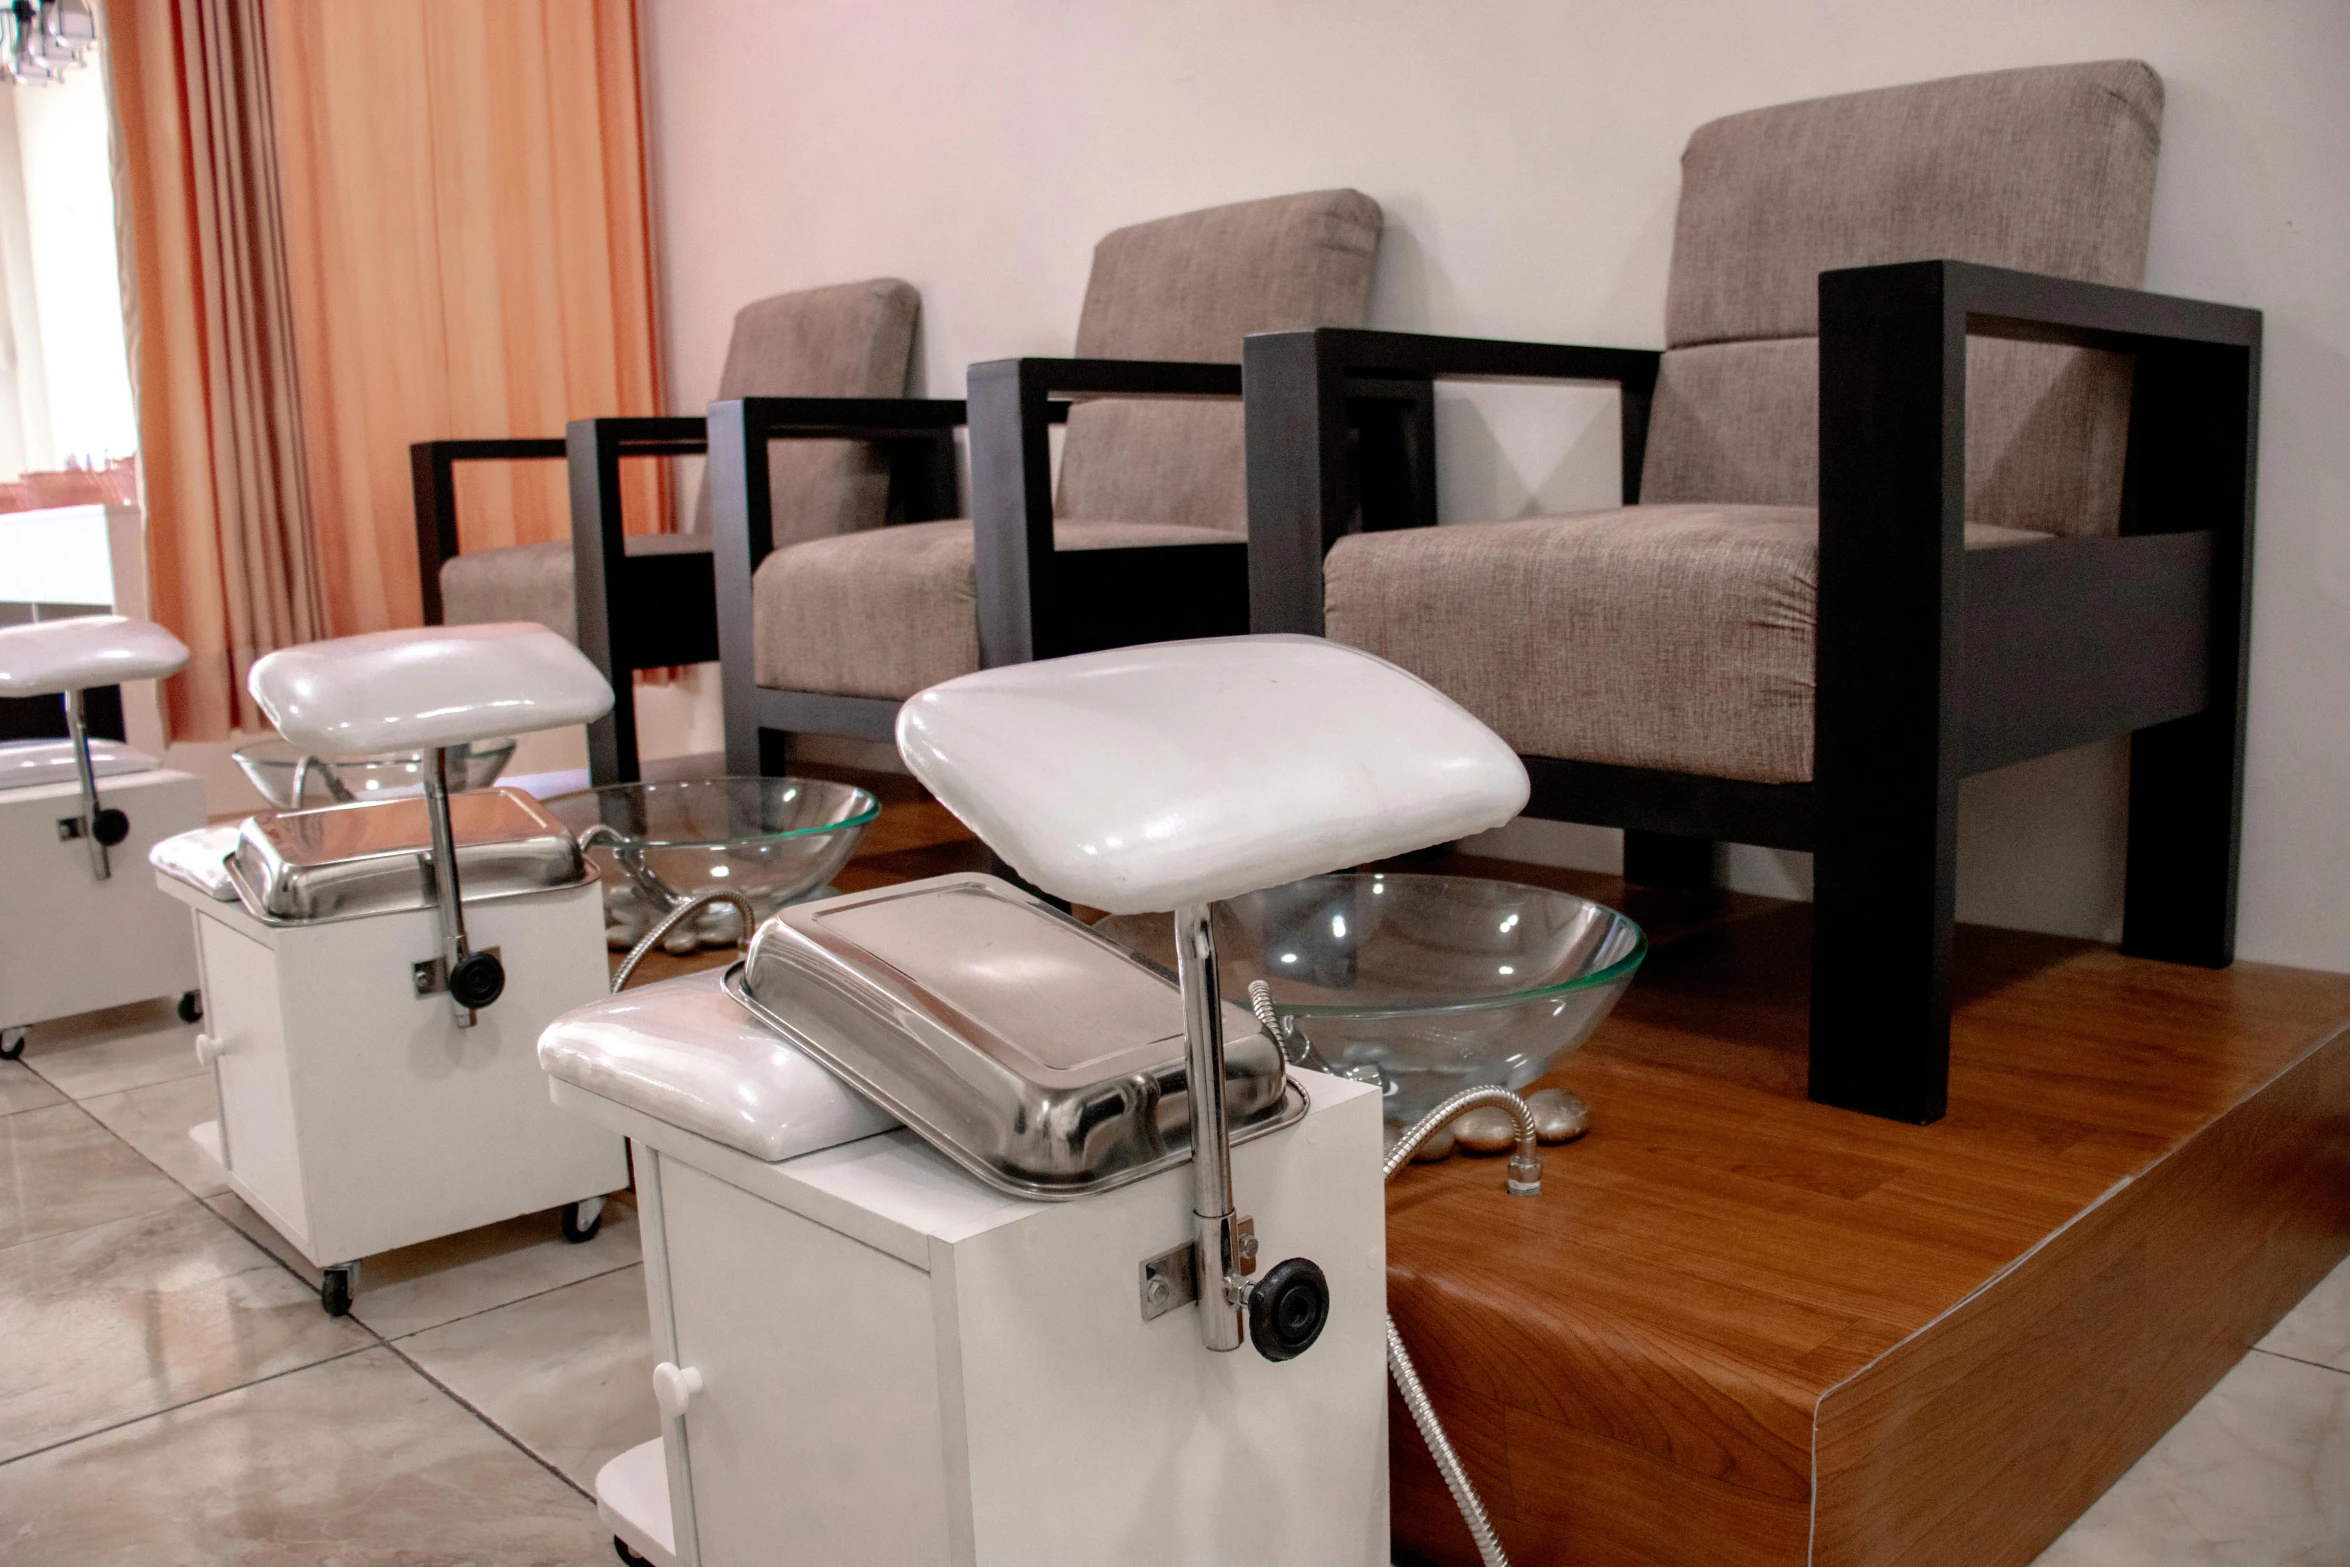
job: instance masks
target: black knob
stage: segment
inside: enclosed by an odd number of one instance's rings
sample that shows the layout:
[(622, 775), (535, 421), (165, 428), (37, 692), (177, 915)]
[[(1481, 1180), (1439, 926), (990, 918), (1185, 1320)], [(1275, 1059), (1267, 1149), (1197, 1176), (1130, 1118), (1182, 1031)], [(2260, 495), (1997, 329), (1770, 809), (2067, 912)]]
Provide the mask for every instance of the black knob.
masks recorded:
[(1268, 1360), (1278, 1362), (1294, 1358), (1312, 1346), (1328, 1320), (1330, 1300), (1327, 1280), (1315, 1262), (1294, 1257), (1273, 1266), (1250, 1292), (1248, 1305), (1251, 1343)]
[(96, 814), (92, 823), (92, 833), (99, 844), (110, 848), (123, 842), (129, 834), (130, 824), (126, 813), (116, 808), (102, 808)]
[(503, 991), (505, 977), (501, 962), (495, 952), (473, 952), (458, 961), (449, 974), (448, 987), (450, 994), (458, 1003), (471, 1010), (486, 1008), (497, 1000)]

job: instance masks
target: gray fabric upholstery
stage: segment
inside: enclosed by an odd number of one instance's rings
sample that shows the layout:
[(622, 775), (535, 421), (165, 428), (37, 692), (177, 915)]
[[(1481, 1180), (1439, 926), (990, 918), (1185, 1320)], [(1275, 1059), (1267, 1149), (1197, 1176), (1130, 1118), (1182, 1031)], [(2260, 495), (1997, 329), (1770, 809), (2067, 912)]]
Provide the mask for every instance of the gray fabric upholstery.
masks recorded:
[[(2144, 64), (2124, 61), (1997, 72), (1758, 110), (1701, 126), (1687, 147), (1668, 299), (1666, 337), (1637, 509), (1349, 537), (1327, 557), (1328, 634), (1393, 659), (1461, 700), (1525, 753), (1773, 783), (1812, 777), (1818, 429), (1817, 274), (1830, 268), (1947, 257), (2130, 286), (2142, 281), (2162, 100), (2161, 82)], [(2130, 381), (2125, 359), (2043, 345), (1974, 339), (1968, 343), (1967, 546), (1976, 548), (2116, 529)]]
[[(918, 290), (898, 279), (876, 279), (773, 296), (743, 307), (735, 320), (715, 400), (762, 396), (895, 398), (905, 395), (919, 305)], [(847, 441), (781, 441), (769, 443), (769, 464), (775, 538), (778, 545), (881, 525), (889, 505), (887, 459), (866, 443)], [(709, 533), (709, 486), (706, 471), (697, 493), (689, 532)]]
[[(444, 561), (440, 574), (444, 607), (443, 623), (451, 625), (528, 620), (551, 628), (576, 644), (578, 634), (572, 544), (563, 540), (469, 552)], [(632, 535), (624, 541), (624, 552), (631, 557), (655, 554), (710, 552), (708, 536), (672, 535)]]
[[(1139, 224), (1110, 233), (1097, 246), (1077, 335), (1076, 354), (1088, 358), (1238, 362), (1243, 336), (1257, 331), (1364, 324), (1382, 220), (1379, 204), (1358, 192), (1340, 189), (1238, 203)], [(1065, 516), (1169, 523), (1246, 533), (1241, 409), (1237, 403), (1101, 399), (1073, 408), (1062, 455), (1058, 509)]]
[[(2066, 535), (2111, 534), (2118, 528), (2130, 382), (2130, 363), (2121, 356), (1975, 337), (1968, 344), (1967, 512), (1975, 520)], [(1667, 352), (1660, 367), (1641, 497), (1656, 503), (1728, 500), (1769, 506), (1817, 503), (1817, 338), (1806, 337), (1712, 344)]]
[[(905, 391), (920, 295), (911, 285), (896, 279), (877, 279), (782, 294), (751, 303), (737, 313), (716, 397), (781, 396), (898, 397)], [(771, 442), (769, 459), (775, 535), (779, 544), (881, 525), (888, 505), (888, 465), (861, 442)], [(443, 562), (440, 574), (446, 625), (526, 620), (549, 626), (577, 642), (577, 615), (571, 544), (557, 541), (466, 552)], [(630, 535), (626, 554), (709, 550), (709, 487), (705, 471), (685, 535)]]
[[(1750, 111), (1700, 126), (1687, 145), (1667, 307), (1666, 354), (1654, 409), (1642, 493), (1644, 500), (1808, 504), (1815, 498), (1817, 275), (1826, 269), (1947, 257), (2133, 287), (2142, 281), (2163, 96), (2160, 78), (2140, 61), (2111, 61), (1987, 73)], [(2074, 534), (2111, 533), (2117, 524), (2130, 377), (2125, 359), (2044, 345), (1975, 341), (1969, 346), (1969, 517), (1992, 523)]]
[[(1676, 505), (1621, 508), (1560, 517), (1362, 534), (1341, 540), (1326, 561), (1326, 634), (1410, 669), (1468, 707), (1522, 753), (1770, 782), (1802, 781), (1812, 776), (1818, 522), (1810, 507)], [(2042, 542), (2046, 534), (1969, 525), (1969, 549)]]
[[(1320, 325), (1362, 325), (1382, 219), (1377, 203), (1349, 189), (1247, 201), (1113, 231), (1097, 247), (1075, 345), (1079, 357), (1236, 363), (1249, 332)], [(967, 521), (906, 525), (803, 542), (768, 557), (755, 577), (756, 680), (765, 687), (896, 699), (978, 667), (972, 539)], [(1059, 470), (1057, 549), (1228, 541), (1247, 532), (1242, 412), (1237, 400), (1103, 398), (1081, 401), (1071, 412)]]
[[(965, 520), (898, 525), (806, 542), (771, 554), (754, 575), (755, 679), (763, 687), (902, 699), (927, 686), (979, 668), (972, 528)], [(1058, 521), (1055, 525), (1057, 550), (1193, 543), (1229, 543), (1228, 533), (1154, 523)]]

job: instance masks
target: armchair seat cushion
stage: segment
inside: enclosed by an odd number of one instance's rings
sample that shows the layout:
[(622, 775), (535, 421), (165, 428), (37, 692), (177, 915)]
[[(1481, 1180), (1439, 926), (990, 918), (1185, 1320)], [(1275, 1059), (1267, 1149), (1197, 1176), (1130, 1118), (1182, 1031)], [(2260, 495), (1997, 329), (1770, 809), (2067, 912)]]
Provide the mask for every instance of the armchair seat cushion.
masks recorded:
[[(528, 621), (544, 625), (576, 644), (578, 632), (572, 543), (566, 540), (476, 550), (448, 558), (440, 567), (444, 623), (451, 625)], [(713, 543), (707, 535), (651, 534), (627, 536), (623, 552), (629, 556), (710, 552)]]
[[(973, 530), (966, 519), (898, 525), (812, 540), (776, 550), (761, 563), (754, 577), (754, 667), (757, 684), (766, 688), (896, 699), (979, 668)], [(1094, 522), (1062, 519), (1054, 522), (1056, 549), (1075, 550), (1202, 543), (1231, 545), (1234, 536), (1224, 529), (1155, 522)]]
[[(1523, 753), (1780, 784), (1812, 778), (1818, 544), (1816, 510), (1791, 506), (1674, 504), (1628, 507), (1563, 516), (1352, 535), (1331, 550), (1325, 565), (1326, 634), (1408, 668), (1463, 704)], [(2047, 534), (1969, 524), (1968, 548), (2040, 543)]]

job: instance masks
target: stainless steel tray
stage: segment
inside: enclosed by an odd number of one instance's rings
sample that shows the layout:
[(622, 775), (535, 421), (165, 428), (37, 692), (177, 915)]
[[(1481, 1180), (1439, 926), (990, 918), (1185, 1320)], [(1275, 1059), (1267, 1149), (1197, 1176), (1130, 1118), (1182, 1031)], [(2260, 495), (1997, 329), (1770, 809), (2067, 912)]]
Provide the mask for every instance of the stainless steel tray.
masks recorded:
[[(422, 797), (406, 797), (310, 810), (262, 813), (244, 822), (227, 868), (240, 902), (255, 917), (276, 922), (311, 922), (431, 907), (434, 895), (428, 818)], [(594, 876), (569, 833), (526, 794), (508, 789), (483, 789), (449, 796), (462, 895), (468, 903), (577, 885)]]
[[(961, 874), (788, 907), (763, 923), (729, 989), (753, 1014), (899, 1118), (943, 1153), (992, 1186), (1027, 1197), (1071, 1198), (1126, 1184), (1188, 1160), (1190, 1126), (1182, 1010), (1178, 988), (1163, 974), (1045, 903), (991, 876)], [(1287, 1080), (1284, 1056), (1246, 1010), (1225, 1006), (1228, 1102), (1235, 1142), (1285, 1126), (1305, 1113), (1304, 1093)]]

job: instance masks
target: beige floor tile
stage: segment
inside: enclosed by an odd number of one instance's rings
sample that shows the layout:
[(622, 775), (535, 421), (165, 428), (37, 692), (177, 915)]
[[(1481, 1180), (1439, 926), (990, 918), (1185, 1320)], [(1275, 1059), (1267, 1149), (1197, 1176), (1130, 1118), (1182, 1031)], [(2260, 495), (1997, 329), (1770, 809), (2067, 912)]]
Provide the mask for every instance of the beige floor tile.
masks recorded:
[(167, 1209), (1, 1250), (0, 1254), (0, 1460), (371, 1345), (374, 1337), (347, 1320), (328, 1319), (311, 1292), (200, 1204), (184, 1198)]
[[(321, 1282), (321, 1271), (305, 1259), (290, 1242), (233, 1192), (203, 1198), (204, 1205), (293, 1271), (315, 1290)], [(363, 1292), (369, 1281), (364, 1267), (359, 1287)]]
[(217, 1118), (217, 1097), (211, 1073), (195, 1075), (82, 1101), (84, 1110), (199, 1198), (229, 1191), (223, 1169), (188, 1137), (191, 1126)]
[(2250, 1354), (2038, 1559), (2039, 1567), (2337, 1567), (2350, 1561), (2350, 1375), (2258, 1352)]
[(2350, 1260), (2345, 1260), (2301, 1301), (2260, 1344), (2261, 1350), (2350, 1371)]
[(562, 1239), (557, 1211), (534, 1214), (367, 1259), (353, 1313), (382, 1336), (393, 1339), (637, 1263), (641, 1255), (634, 1209), (623, 1194), (609, 1203), (596, 1237), (576, 1245)]
[(158, 1210), (186, 1198), (185, 1191), (74, 1105), (63, 1103), (0, 1117), (0, 1246), (8, 1246)]
[(614, 1272), (401, 1339), (396, 1347), (496, 1424), (583, 1487), (591, 1487), (595, 1473), (611, 1456), (661, 1434), (650, 1379), (653, 1362), (641, 1265)]
[(30, 1031), (23, 1062), (70, 1098), (82, 1100), (154, 1083), (193, 1076), (204, 1070), (194, 1057), (193, 1042), (199, 1026), (179, 1024), (169, 1001), (134, 1004), (35, 1025)]
[(62, 1102), (64, 1096), (19, 1061), (0, 1061), (0, 1116)]
[(596, 1522), (593, 1505), (451, 1401), (387, 1350), (378, 1349), (325, 1363), (0, 1466), (0, 1557), (14, 1567), (91, 1567), (95, 1564), (204, 1564), (208, 1567), (455, 1567), (612, 1567), (610, 1536)]

